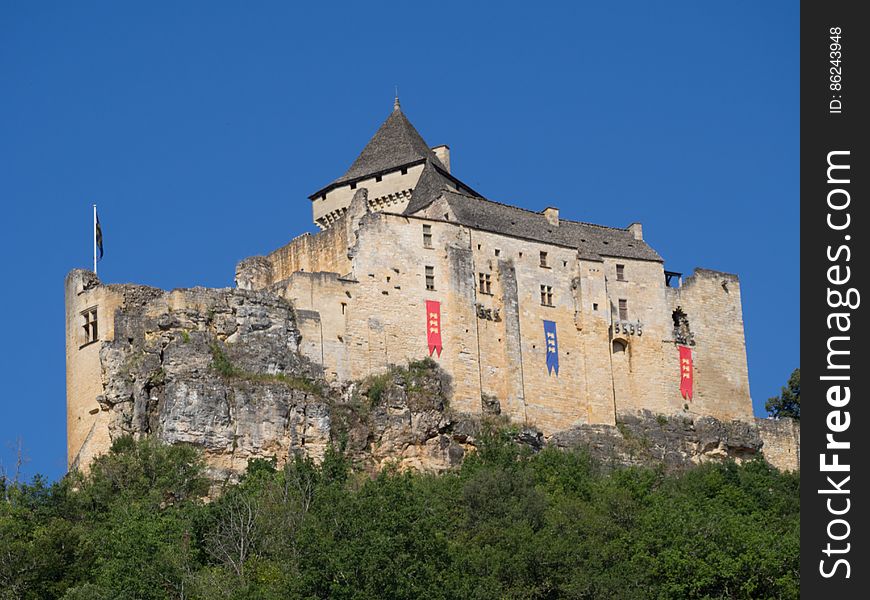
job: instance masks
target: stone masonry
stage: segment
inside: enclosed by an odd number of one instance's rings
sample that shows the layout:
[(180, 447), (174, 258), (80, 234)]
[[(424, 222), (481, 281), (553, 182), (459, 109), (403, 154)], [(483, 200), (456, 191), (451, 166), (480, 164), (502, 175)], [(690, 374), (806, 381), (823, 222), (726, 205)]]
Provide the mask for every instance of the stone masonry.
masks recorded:
[[(786, 470), (798, 467), (799, 427), (767, 420), (755, 425), (749, 391), (739, 280), (736, 275), (698, 268), (687, 278), (665, 271), (663, 260), (644, 240), (640, 223), (617, 229), (564, 219), (554, 207), (535, 212), (488, 200), (451, 174), (448, 147), (429, 148), (396, 104), (390, 116), (344, 175), (310, 196), (318, 234), (304, 234), (266, 256), (246, 258), (236, 268), (236, 290), (157, 290), (143, 286), (102, 285), (90, 271), (72, 271), (66, 283), (68, 431), (70, 465), (85, 465), (120, 432), (155, 433), (170, 442), (197, 442), (215, 455), (215, 469), (232, 472), (250, 457), (305, 448), (316, 456), (329, 440), (329, 430), (314, 390), (337, 390), (430, 356), (450, 380), (443, 399), (456, 414), (481, 415), (496, 407), (505, 418), (541, 433), (545, 440), (578, 428), (613, 427), (648, 414), (697, 424), (701, 418), (745, 425), (758, 432), (768, 458)], [(216, 347), (245, 375), (227, 383), (214, 373)], [(432, 352), (427, 339), (430, 324), (427, 303), (438, 302), (441, 350)], [(692, 397), (681, 395), (680, 345), (691, 351)], [(548, 345), (544, 323), (556, 330), (558, 345)], [(453, 452), (454, 439), (435, 454)], [(547, 368), (555, 354), (559, 370)]]

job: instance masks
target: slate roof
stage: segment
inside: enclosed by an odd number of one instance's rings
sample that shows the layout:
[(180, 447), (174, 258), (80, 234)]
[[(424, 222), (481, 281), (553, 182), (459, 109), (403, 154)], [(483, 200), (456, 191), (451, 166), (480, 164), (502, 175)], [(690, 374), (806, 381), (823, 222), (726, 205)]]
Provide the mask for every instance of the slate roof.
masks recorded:
[(551, 226), (543, 214), (488, 200), (450, 174), (404, 114), (396, 101), (393, 111), (373, 136), (345, 174), (311, 196), (311, 200), (335, 187), (404, 167), (422, 163), (424, 167), (404, 214), (416, 214), (442, 195), (449, 204), (456, 219), (462, 224), (476, 229), (578, 249), (581, 257), (598, 260), (603, 256), (620, 257), (663, 262), (662, 258), (649, 246), (626, 229), (613, 228), (561, 219), (558, 226)]
[(309, 197), (313, 198), (335, 187), (378, 174), (421, 162), (430, 163), (446, 172), (446, 168), (439, 160), (401, 110), (397, 103), (389, 116), (369, 141), (357, 158), (343, 175)]
[(578, 249), (581, 257), (596, 260), (603, 256), (628, 258), (663, 262), (661, 256), (642, 240), (637, 240), (629, 230), (602, 226), (568, 220), (560, 218), (558, 226), (551, 225), (543, 214), (477, 197), (446, 190), (441, 193), (449, 205), (456, 221), (466, 226), (495, 233)]
[(403, 213), (408, 214), (412, 214), (427, 207), (433, 201), (440, 197), (443, 190), (450, 189), (451, 184), (456, 188), (455, 178), (450, 177), (433, 164), (427, 162), (412, 192), (411, 199)]

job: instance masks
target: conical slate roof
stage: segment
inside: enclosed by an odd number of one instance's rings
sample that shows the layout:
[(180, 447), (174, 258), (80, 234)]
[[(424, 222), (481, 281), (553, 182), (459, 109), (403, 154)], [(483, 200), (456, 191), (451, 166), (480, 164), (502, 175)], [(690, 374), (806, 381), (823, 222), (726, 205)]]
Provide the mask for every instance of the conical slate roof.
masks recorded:
[(398, 168), (407, 165), (423, 161), (429, 161), (446, 172), (446, 169), (404, 114), (397, 102), (392, 112), (370, 140), (348, 170), (340, 177), (325, 187), (323, 191), (351, 181)]

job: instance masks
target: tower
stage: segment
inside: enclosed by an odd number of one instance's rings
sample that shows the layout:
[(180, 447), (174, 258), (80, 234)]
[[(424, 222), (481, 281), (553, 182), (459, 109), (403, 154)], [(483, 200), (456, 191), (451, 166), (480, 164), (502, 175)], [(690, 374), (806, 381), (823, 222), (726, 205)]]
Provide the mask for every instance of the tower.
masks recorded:
[(402, 110), (397, 97), (390, 114), (343, 175), (309, 196), (312, 203), (313, 221), (322, 229), (328, 228), (346, 212), (358, 186), (367, 188), (369, 208), (374, 211), (388, 210), (395, 213), (412, 212), (424, 206), (444, 187), (478, 196), (470, 188), (450, 174), (449, 146), (443, 145), (430, 148)]

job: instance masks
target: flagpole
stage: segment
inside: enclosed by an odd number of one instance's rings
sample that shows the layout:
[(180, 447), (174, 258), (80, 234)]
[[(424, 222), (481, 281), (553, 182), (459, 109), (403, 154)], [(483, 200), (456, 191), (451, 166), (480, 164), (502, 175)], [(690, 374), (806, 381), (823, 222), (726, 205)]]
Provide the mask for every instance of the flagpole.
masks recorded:
[(93, 260), (94, 270), (95, 276), (97, 273), (97, 208), (96, 204), (93, 204)]

